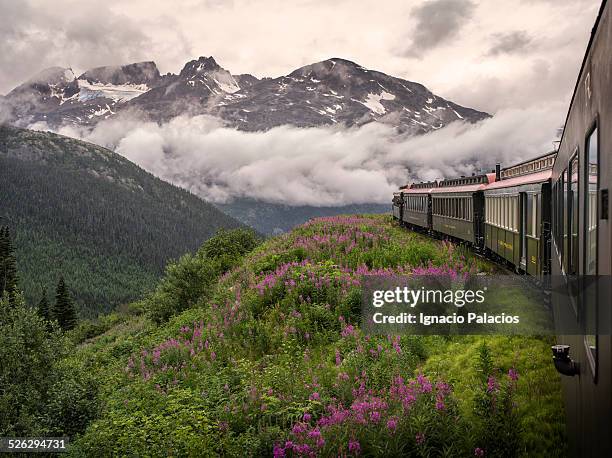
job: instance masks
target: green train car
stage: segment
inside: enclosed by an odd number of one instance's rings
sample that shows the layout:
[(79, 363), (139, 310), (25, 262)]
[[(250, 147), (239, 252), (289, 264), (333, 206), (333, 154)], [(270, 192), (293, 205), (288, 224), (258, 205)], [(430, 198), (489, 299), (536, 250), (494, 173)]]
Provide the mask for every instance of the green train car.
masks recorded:
[(423, 230), (431, 230), (431, 206), (432, 204), (431, 193), (433, 189), (437, 188), (438, 183), (434, 181), (432, 182), (413, 183), (408, 188), (403, 191), (404, 206), (401, 221), (406, 225)]
[(550, 226), (550, 209), (547, 205), (550, 201), (550, 182), (553, 164), (557, 153), (553, 152), (500, 170), (499, 179), (487, 186), (484, 191), (485, 214), (484, 227), (484, 248), (513, 266), (516, 270), (524, 272), (540, 279), (550, 271), (547, 254), (548, 244), (543, 242), (549, 238)]
[(495, 174), (483, 174), (469, 177), (464, 177), (443, 180), (439, 182), (437, 187), (430, 190), (431, 200), (431, 227), (433, 231), (471, 244), (476, 248), (481, 247), (484, 236), (483, 231), (484, 203), (483, 191), (488, 183), (495, 181)]

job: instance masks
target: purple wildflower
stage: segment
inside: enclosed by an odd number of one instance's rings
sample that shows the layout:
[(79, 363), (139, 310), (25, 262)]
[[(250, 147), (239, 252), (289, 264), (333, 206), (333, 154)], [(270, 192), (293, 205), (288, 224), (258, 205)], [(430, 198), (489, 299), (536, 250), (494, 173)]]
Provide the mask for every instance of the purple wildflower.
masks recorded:
[(361, 449), (360, 444), (357, 440), (351, 439), (348, 444), (348, 451), (356, 454), (360, 454), (359, 453)]

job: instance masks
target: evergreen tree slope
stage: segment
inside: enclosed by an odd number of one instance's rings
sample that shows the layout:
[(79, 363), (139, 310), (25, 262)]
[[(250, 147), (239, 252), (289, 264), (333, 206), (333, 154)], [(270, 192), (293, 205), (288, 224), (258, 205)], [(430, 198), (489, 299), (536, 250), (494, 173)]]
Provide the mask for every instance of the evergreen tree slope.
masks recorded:
[(54, 288), (61, 273), (65, 276), (77, 303), (86, 314), (100, 310), (134, 299), (152, 287), (168, 261), (196, 248), (220, 228), (238, 228), (239, 223), (210, 204), (184, 190), (156, 178), (121, 156), (98, 146), (55, 134), (25, 130), (7, 126), (0, 126), (0, 223), (11, 227), (19, 265), (21, 287), (27, 292), (26, 299), (34, 304), (39, 301), (43, 286)]

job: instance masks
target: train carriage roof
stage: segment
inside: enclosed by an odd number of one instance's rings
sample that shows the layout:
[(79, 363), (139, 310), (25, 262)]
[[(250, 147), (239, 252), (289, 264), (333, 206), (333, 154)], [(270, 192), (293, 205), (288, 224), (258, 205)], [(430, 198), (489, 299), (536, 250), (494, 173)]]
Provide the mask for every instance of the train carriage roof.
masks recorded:
[(422, 188), (410, 189), (406, 189), (402, 192), (405, 194), (428, 194), (438, 188), (433, 187), (431, 188)]
[(469, 185), (443, 187), (439, 188), (432, 189), (431, 192), (433, 194), (443, 194), (458, 193), (473, 192), (477, 192), (485, 189), (486, 185), (485, 183), (481, 183), (477, 184)]
[(495, 172), (482, 175), (469, 177), (464, 177), (452, 179), (444, 180), (440, 182), (438, 187), (431, 190), (432, 194), (470, 193), (473, 193), (484, 190), (489, 183), (495, 182), (496, 178)]
[(518, 186), (545, 182), (551, 178), (552, 173), (552, 169), (549, 169), (538, 172), (519, 176), (498, 181), (492, 183), (488, 185), (484, 188), (485, 191), (495, 189), (499, 189)]

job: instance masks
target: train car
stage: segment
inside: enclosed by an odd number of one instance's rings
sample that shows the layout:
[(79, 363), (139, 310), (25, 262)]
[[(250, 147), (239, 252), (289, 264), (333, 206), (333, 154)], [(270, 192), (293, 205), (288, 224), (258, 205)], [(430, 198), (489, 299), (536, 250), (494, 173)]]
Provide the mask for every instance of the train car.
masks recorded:
[(514, 266), (518, 270), (529, 274), (541, 280), (550, 270), (549, 264), (550, 200), (550, 181), (556, 151), (500, 170), (498, 180), (484, 188), (485, 208), (484, 232), (485, 236), (485, 249)]
[(571, 456), (609, 456), (612, 452), (612, 356), (610, 276), (612, 272), (612, 227), (609, 221), (610, 204), (607, 191), (612, 184), (612, 5), (604, 0), (599, 12), (578, 77), (552, 172), (552, 299), (556, 325), (572, 319), (580, 332), (558, 336), (558, 345), (552, 348), (555, 365), (562, 374)]
[(430, 182), (412, 183), (408, 189), (404, 190), (404, 207), (402, 220), (405, 224), (414, 228), (431, 230), (432, 226), (432, 219), (431, 208), (432, 206), (431, 191), (436, 188), (439, 184), (435, 181)]
[(393, 196), (392, 205), (392, 211), (393, 219), (401, 223), (403, 215), (404, 203), (403, 197), (403, 193), (404, 187), (400, 187), (398, 191), (394, 192)]
[(439, 182), (436, 188), (431, 189), (432, 227), (433, 231), (458, 240), (467, 242), (478, 248), (482, 247), (484, 239), (484, 229), (483, 225), (484, 211), (484, 197), (483, 192), (487, 184), (495, 182), (495, 173), (491, 173), (453, 179), (446, 179)]

